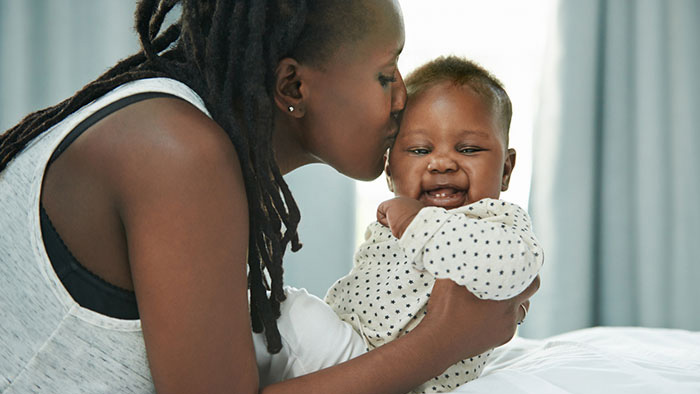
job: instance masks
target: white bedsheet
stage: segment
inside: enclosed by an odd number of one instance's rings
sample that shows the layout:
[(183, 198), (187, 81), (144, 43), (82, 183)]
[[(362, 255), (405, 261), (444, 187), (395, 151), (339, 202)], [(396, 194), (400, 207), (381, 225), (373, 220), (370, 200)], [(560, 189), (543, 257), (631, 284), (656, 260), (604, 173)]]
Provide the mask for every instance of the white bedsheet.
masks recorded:
[(666, 393), (681, 394), (700, 394), (700, 333), (681, 330), (641, 328), (609, 328), (599, 327), (575, 331), (541, 340), (533, 340), (516, 337), (508, 344), (495, 350), (492, 358), (481, 377), (457, 389), (458, 393), (522, 394), (527, 393), (550, 394), (597, 393), (636, 394)]

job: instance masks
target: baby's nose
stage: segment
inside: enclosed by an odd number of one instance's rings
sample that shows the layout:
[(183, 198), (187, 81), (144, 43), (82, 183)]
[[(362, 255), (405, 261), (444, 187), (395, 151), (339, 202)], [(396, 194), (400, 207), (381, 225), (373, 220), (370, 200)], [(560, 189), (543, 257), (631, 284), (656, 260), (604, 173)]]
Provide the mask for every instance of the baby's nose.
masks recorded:
[(457, 170), (457, 166), (456, 162), (446, 155), (435, 155), (429, 163), (427, 168), (429, 172), (440, 173), (452, 172)]

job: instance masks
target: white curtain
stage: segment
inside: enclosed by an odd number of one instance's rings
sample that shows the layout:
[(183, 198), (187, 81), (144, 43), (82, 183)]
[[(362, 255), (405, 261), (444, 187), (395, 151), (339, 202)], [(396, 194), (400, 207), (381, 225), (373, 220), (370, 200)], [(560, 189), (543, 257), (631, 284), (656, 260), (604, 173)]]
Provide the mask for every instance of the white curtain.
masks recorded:
[(700, 176), (698, 156), (700, 152), (700, 0), (562, 0), (559, 5), (558, 31), (550, 46), (534, 143), (533, 183), (530, 206), (534, 227), (546, 249), (541, 291), (534, 297), (531, 314), (520, 332), (526, 336), (541, 337), (579, 328), (600, 325), (624, 325), (700, 329)]
[(72, 95), (85, 84), (98, 76), (121, 58), (126, 57), (138, 49), (137, 37), (132, 27), (136, 0), (0, 0), (0, 130), (3, 131), (17, 123), (27, 113), (56, 103)]
[(323, 298), (327, 290), (335, 281), (349, 272), (352, 266), (355, 246), (355, 182), (326, 165), (316, 164), (299, 168), (284, 177), (293, 193), (301, 211), (301, 221), (299, 227), (300, 242), (304, 245), (300, 251), (292, 253), (288, 250), (284, 259), (285, 283), (292, 286), (306, 288), (310, 293)]

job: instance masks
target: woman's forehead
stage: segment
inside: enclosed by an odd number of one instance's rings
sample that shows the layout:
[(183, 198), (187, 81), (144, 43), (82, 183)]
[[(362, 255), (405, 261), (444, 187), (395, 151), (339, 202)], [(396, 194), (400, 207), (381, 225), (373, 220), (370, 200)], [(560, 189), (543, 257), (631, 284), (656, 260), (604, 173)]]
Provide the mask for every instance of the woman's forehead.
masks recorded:
[(346, 35), (344, 39), (339, 40), (329, 62), (338, 61), (345, 63), (356, 61), (366, 61), (370, 57), (379, 61), (383, 58), (388, 65), (396, 62), (397, 57), (403, 49), (405, 37), (402, 14), (399, 6), (395, 1), (385, 0), (380, 1), (372, 0), (362, 0), (357, 3), (367, 3), (356, 7), (364, 7), (362, 14), (364, 19), (362, 34), (356, 34)]

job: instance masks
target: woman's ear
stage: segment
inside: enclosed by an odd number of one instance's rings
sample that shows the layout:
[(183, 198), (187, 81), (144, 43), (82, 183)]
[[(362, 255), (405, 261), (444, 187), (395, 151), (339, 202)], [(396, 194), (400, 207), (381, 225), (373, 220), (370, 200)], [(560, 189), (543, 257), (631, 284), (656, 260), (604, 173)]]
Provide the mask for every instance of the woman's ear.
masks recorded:
[(504, 165), (502, 178), (501, 191), (506, 191), (508, 188), (510, 179), (516, 160), (516, 151), (512, 148), (507, 151), (505, 160)]
[(384, 167), (388, 189), (392, 192), (394, 192), (394, 188), (393, 181), (391, 177), (391, 174), (389, 166), (389, 150), (387, 150), (384, 155), (385, 163), (385, 169)]
[(274, 99), (275, 103), (280, 110), (296, 118), (300, 118), (304, 116), (305, 109), (303, 103), (304, 99), (302, 83), (300, 76), (300, 65), (295, 59), (289, 58), (284, 58), (278, 63), (276, 71), (276, 79), (274, 89)]

